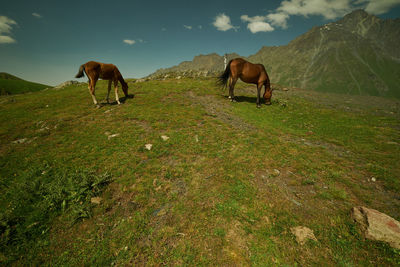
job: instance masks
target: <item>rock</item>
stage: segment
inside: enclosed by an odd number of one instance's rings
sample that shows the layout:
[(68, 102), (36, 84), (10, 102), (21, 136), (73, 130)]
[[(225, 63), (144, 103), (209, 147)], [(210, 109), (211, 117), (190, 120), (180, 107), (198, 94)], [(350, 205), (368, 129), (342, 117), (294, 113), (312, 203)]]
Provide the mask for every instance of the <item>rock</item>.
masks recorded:
[(170, 138), (168, 136), (162, 135), (161, 138), (165, 141), (166, 141)]
[(300, 245), (304, 245), (308, 239), (313, 239), (311, 240), (317, 241), (317, 240), (314, 235), (312, 230), (306, 227), (302, 226), (296, 226), (298, 227), (293, 227), (290, 229), (292, 234), (296, 236), (296, 240)]
[(92, 197), (91, 199), (91, 203), (96, 204), (100, 204), (102, 200), (102, 198), (100, 197)]
[(272, 173), (273, 176), (276, 177), (280, 175), (280, 171), (278, 169), (274, 169)]
[(121, 134), (116, 133), (118, 134), (114, 134), (108, 135), (108, 139), (110, 140), (110, 139), (118, 136)]
[(135, 83), (139, 83), (148, 81), (148, 79), (144, 78), (142, 78), (137, 80), (136, 79)]
[(376, 182), (376, 178), (374, 177), (372, 177), (371, 180), (372, 182)]
[(288, 91), (288, 88), (284, 87), (286, 88), (282, 88), (283, 91)]
[(70, 80), (71, 81), (67, 81), (60, 84), (54, 87), (54, 89), (61, 89), (71, 85), (78, 84), (80, 83), (78, 81)]
[(21, 138), (23, 139), (19, 139), (17, 140), (11, 142), (15, 144), (20, 144), (24, 143), (29, 139), (25, 138)]
[(145, 148), (150, 151), (151, 150), (153, 145), (151, 144), (147, 144), (146, 143)]
[(353, 207), (351, 211), (351, 215), (354, 220), (359, 226), (362, 232), (367, 239), (386, 242), (393, 248), (400, 249), (400, 222), (387, 215), (376, 210), (367, 208), (359, 206), (360, 207)]
[(398, 145), (398, 143), (393, 141), (389, 141), (388, 143), (387, 141), (387, 144), (392, 145)]

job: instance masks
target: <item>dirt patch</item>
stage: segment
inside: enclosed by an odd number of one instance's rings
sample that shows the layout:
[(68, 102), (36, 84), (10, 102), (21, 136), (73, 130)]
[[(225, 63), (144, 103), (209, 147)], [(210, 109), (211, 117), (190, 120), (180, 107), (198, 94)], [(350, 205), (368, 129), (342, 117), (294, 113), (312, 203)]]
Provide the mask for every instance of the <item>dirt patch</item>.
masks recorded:
[(228, 99), (223, 101), (216, 96), (212, 95), (199, 96), (191, 91), (186, 92), (186, 97), (195, 103), (203, 107), (206, 112), (207, 116), (213, 117), (223, 122), (224, 123), (229, 125), (236, 129), (243, 130), (247, 131), (256, 129), (252, 124), (247, 123), (240, 118), (232, 114), (232, 108)]

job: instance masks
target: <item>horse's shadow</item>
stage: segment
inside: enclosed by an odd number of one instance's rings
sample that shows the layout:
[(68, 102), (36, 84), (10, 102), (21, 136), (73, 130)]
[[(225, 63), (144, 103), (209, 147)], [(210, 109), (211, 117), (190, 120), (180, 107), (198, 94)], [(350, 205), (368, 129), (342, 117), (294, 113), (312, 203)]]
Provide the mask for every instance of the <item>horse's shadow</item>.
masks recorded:
[[(130, 94), (127, 95), (129, 96), (126, 96), (119, 98), (120, 103), (123, 104), (125, 103), (127, 99), (132, 99), (136, 96), (133, 94), (128, 95)], [(115, 100), (109, 103), (105, 102), (103, 102), (101, 104), (101, 106), (109, 105), (114, 106), (114, 105), (118, 105), (117, 101)]]
[[(257, 97), (241, 96), (235, 96), (235, 98), (236, 102), (240, 102), (255, 103), (257, 102)], [(263, 101), (263, 99), (260, 99), (261, 104)]]

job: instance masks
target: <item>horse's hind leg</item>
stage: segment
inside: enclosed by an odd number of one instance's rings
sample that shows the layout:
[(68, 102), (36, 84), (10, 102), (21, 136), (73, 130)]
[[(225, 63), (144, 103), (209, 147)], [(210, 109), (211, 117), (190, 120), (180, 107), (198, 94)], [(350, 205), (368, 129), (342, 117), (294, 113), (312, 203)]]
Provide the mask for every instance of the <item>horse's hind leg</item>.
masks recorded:
[(114, 87), (116, 100), (118, 104), (121, 104), (119, 100), (118, 93), (118, 81), (114, 81)]
[(232, 75), (229, 80), (229, 97), (233, 103), (235, 101), (234, 98), (234, 87), (237, 81), (237, 78), (233, 78)]
[(98, 103), (95, 96), (95, 89), (96, 81), (94, 79), (90, 79), (89, 82), (89, 86), (88, 86), (90, 94), (91, 94), (94, 104), (97, 105)]
[(112, 80), (109, 80), (108, 87), (107, 100), (106, 98), (107, 103), (111, 103), (109, 101), (109, 97), (111, 89)]

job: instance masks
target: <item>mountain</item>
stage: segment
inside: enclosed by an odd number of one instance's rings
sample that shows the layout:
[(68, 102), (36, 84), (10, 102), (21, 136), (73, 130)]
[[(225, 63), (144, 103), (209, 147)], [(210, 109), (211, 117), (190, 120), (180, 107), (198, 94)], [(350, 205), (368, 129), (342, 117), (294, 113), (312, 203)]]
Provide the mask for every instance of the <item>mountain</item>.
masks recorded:
[(41, 84), (27, 81), (7, 73), (1, 72), (0, 75), (0, 95), (4, 95), (15, 94), (30, 92), (38, 91), (43, 89), (51, 87), (51, 86)]
[(341, 20), (314, 28), (292, 41), (287, 46), (271, 47), (264, 47), (254, 55), (249, 57), (250, 61), (263, 63), (266, 67), (273, 82), (283, 85), (324, 91), (355, 94), (400, 97), (400, 52), (396, 47), (400, 42), (400, 19), (392, 20), (382, 20), (359, 9), (347, 15)]
[[(400, 98), (400, 50), (397, 46), (400, 42), (400, 19), (381, 19), (362, 10), (355, 10), (338, 21), (315, 27), (309, 31), (293, 40), (288, 45), (268, 47), (263, 47), (255, 54), (248, 57), (251, 62), (264, 64), (272, 82), (283, 86), (296, 87), (326, 92), (336, 92), (340, 93), (394, 97)], [(223, 61), (222, 57), (214, 54), (194, 58), (192, 62), (184, 62), (172, 68), (159, 70), (156, 74), (200, 69), (205, 70), (222, 70)]]

